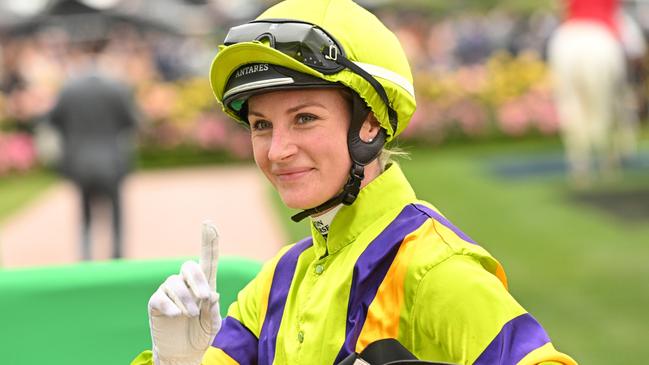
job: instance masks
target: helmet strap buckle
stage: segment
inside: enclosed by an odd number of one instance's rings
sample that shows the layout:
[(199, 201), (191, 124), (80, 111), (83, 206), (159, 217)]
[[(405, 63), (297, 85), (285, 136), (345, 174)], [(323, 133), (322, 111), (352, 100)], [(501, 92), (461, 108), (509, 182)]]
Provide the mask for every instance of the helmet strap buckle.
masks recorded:
[(360, 191), (361, 183), (364, 177), (364, 166), (360, 165), (356, 163), (353, 163), (350, 172), (350, 177), (343, 190), (342, 203), (345, 205), (351, 205), (356, 199)]
[(324, 56), (325, 58), (330, 60), (337, 61), (338, 59), (338, 57), (339, 51), (337, 46), (333, 44), (330, 44), (328, 48), (328, 54), (325, 49)]

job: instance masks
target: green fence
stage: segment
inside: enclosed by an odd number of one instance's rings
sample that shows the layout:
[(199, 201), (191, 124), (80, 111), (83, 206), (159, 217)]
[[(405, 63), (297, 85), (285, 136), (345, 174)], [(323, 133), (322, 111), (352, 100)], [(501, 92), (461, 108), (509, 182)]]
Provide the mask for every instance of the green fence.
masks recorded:
[[(168, 275), (177, 273), (183, 260), (167, 260), (163, 261), (122, 261), (87, 263), (68, 266), (33, 269), (0, 270), (0, 364), (12, 365), (59, 364), (71, 365), (78, 364), (111, 365), (128, 364), (140, 351), (150, 348), (150, 341), (147, 316), (147, 303), (150, 296)], [(229, 305), (234, 301), (239, 290), (255, 276), (261, 267), (260, 263), (252, 260), (230, 257), (224, 257), (219, 260), (217, 286), (221, 296), (221, 311), (224, 315)]]

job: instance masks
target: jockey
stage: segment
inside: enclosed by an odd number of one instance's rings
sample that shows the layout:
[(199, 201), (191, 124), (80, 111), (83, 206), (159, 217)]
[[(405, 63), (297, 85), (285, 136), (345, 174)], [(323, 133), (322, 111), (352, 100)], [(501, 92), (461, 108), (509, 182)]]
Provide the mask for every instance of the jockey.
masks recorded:
[(301, 364), (338, 364), (382, 339), (394, 339), (419, 359), (458, 364), (575, 364), (574, 360), (555, 349), (544, 329), (508, 292), (504, 270), (498, 261), (427, 202), (418, 199), (398, 164), (390, 161), (385, 145), (403, 131), (416, 108), (410, 68), (398, 39), (376, 17), (350, 0), (288, 0), (271, 7), (254, 21), (231, 28), (213, 62), (210, 74), (212, 89), (227, 114), (250, 131), (255, 161), (289, 208), (302, 210), (293, 219), (310, 218), (311, 236), (282, 249), (240, 293), (222, 322), (218, 314), (218, 298), (202, 289), (214, 274), (189, 261), (154, 293), (148, 305), (154, 351), (141, 354), (132, 365)]

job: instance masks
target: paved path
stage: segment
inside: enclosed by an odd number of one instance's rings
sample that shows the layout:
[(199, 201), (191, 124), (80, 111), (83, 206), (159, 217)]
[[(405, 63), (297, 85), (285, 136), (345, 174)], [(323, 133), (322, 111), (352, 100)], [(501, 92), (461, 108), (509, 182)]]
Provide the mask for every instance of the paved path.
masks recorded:
[[(140, 172), (129, 177), (124, 187), (125, 257), (139, 259), (190, 256), (197, 256), (199, 251), (201, 221), (211, 219), (217, 226), (221, 235), (221, 255), (235, 255), (265, 260), (273, 256), (282, 244), (287, 242), (286, 237), (268, 199), (268, 186), (260, 172), (253, 166), (189, 168), (170, 170)], [(40, 265), (53, 265), (77, 262), (79, 258), (79, 202), (74, 186), (66, 182), (60, 182), (51, 187), (37, 199), (0, 225), (0, 267), (22, 267)], [(98, 260), (108, 259), (110, 255), (110, 233), (108, 219), (102, 219), (93, 229), (94, 244), (93, 257)]]

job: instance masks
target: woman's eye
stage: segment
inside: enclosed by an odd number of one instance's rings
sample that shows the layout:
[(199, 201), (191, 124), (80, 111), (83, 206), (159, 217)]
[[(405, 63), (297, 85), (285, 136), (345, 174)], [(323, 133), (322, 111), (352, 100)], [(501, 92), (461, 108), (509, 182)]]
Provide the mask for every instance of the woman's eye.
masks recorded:
[(303, 124), (316, 120), (317, 118), (316, 116), (309, 114), (301, 114), (297, 116), (297, 121), (299, 124)]
[(259, 131), (267, 129), (271, 127), (271, 123), (265, 120), (257, 120), (259, 121), (254, 121), (252, 124), (252, 129), (256, 131)]

